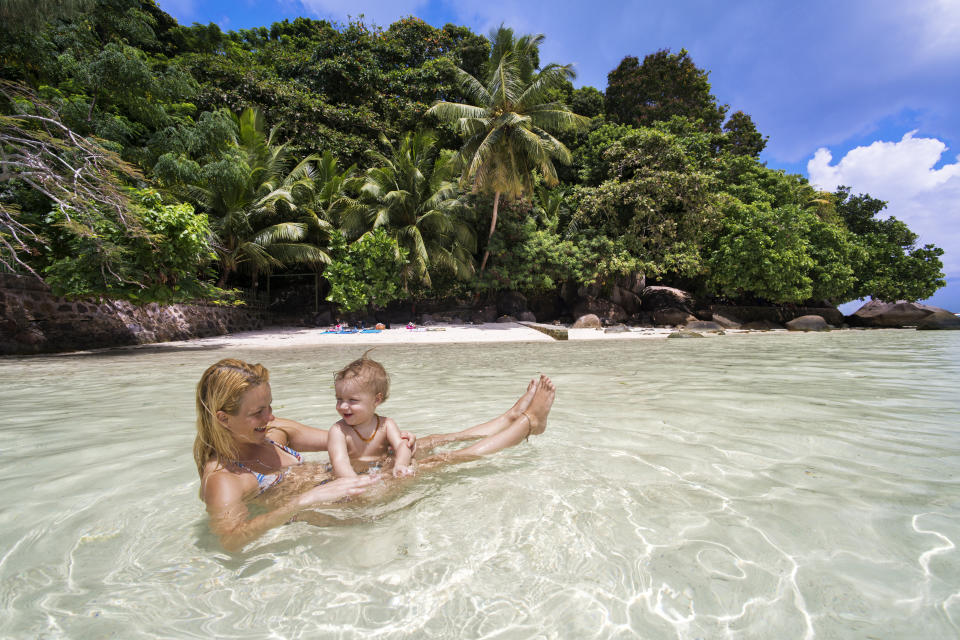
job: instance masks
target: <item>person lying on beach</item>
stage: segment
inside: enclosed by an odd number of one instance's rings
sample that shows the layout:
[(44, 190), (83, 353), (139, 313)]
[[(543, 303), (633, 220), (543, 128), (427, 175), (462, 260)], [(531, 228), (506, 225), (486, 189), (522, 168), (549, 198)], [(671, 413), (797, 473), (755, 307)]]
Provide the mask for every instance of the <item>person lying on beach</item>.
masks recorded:
[[(207, 368), (196, 387), (197, 433), (192, 451), (200, 478), (200, 494), (210, 518), (210, 527), (225, 550), (238, 550), (271, 529), (298, 518), (318, 525), (326, 521), (312, 508), (362, 494), (375, 484), (397, 482), (392, 478), (372, 474), (334, 478), (324, 464), (305, 462), (300, 452), (328, 450), (329, 432), (273, 416), (269, 371), (260, 364), (250, 364), (238, 359), (224, 359)], [(454, 463), (473, 460), (517, 444), (532, 435), (543, 434), (556, 391), (554, 384), (544, 375), (537, 381), (531, 381), (525, 393), (507, 411), (493, 419), (457, 433), (427, 436), (415, 444), (420, 455), (442, 443), (476, 440), (472, 445), (419, 459), (418, 470), (423, 471)], [(249, 506), (256, 506), (260, 514), (250, 518)]]
[(366, 472), (373, 468), (380, 468), (378, 462), (387, 456), (390, 448), (394, 450), (393, 475), (397, 477), (414, 474), (410, 465), (413, 455), (413, 447), (408, 445), (410, 438), (404, 439), (399, 428), (391, 418), (378, 415), (375, 409), (389, 397), (389, 379), (386, 371), (381, 364), (367, 357), (366, 352), (362, 357), (354, 361), (335, 374), (336, 409), (342, 418), (329, 429), (328, 450), (332, 469), (336, 477), (356, 477), (357, 471)]

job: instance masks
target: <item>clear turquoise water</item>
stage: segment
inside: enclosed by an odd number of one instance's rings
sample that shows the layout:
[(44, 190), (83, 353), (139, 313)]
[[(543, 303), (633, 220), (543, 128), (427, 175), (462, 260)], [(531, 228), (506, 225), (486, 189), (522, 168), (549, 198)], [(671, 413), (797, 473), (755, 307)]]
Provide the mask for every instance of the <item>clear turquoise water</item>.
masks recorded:
[(488, 459), (423, 478), (390, 502), (349, 509), (350, 523), (325, 529), (298, 523), (276, 529), (238, 555), (221, 552), (208, 532), (191, 455), (194, 385), (206, 365), (229, 355), (262, 362), (272, 369), (275, 413), (324, 427), (334, 420), (331, 372), (360, 353), (360, 348), (257, 350), (166, 348), (0, 361), (0, 637), (19, 638), (404, 638), (956, 638), (960, 633), (960, 337), (958, 332), (852, 331), (826, 334), (743, 335), (701, 340), (380, 347), (375, 353), (393, 375), (393, 392), (383, 411), (417, 434), (451, 431), (490, 417), (510, 403), (531, 376), (545, 371), (558, 383), (559, 393), (546, 435)]

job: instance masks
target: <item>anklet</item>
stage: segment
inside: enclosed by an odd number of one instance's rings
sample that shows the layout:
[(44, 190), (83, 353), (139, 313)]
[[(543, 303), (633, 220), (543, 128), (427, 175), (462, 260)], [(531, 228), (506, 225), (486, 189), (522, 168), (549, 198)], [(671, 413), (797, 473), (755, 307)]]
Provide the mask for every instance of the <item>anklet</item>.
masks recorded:
[(525, 437), (525, 441), (529, 441), (529, 436), (532, 431), (532, 421), (529, 415), (524, 411), (520, 411), (521, 415), (527, 419), (528, 423), (528, 432)]

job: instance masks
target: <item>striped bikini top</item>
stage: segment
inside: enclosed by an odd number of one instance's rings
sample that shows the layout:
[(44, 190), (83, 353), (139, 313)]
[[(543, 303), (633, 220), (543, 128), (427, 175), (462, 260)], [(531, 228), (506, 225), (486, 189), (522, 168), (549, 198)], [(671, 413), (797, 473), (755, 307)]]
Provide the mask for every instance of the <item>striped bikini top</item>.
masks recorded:
[[(235, 464), (245, 470), (254, 474), (260, 488), (259, 493), (263, 493), (267, 489), (277, 484), (283, 479), (284, 475), (282, 470), (272, 474), (265, 474), (256, 472), (237, 460)], [(286, 446), (271, 440), (267, 438), (267, 441), (291, 455), (297, 459), (297, 464), (302, 464), (303, 461), (300, 453)]]

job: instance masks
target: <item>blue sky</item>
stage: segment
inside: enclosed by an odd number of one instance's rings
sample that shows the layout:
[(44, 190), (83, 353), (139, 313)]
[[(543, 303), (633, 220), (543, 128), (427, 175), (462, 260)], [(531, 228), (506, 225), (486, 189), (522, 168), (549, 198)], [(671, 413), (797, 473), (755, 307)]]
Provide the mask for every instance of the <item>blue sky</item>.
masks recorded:
[(341, 22), (363, 15), (366, 22), (387, 26), (400, 17), (413, 14), (438, 27), (451, 21), (483, 34), (502, 22), (522, 33), (545, 33), (542, 62), (573, 63), (578, 71), (577, 86), (588, 85), (605, 90), (607, 74), (627, 55), (643, 56), (662, 48), (687, 49), (696, 64), (709, 72), (714, 95), (732, 111), (744, 110), (770, 139), (762, 158), (770, 167), (804, 175), (821, 188), (833, 190), (840, 183), (889, 202), (886, 213), (902, 219), (927, 242), (943, 247), (948, 284), (930, 302), (960, 312), (960, 35), (960, 0), (808, 0), (802, 3), (765, 0), (582, 1), (526, 2), (491, 0), (479, 4), (447, 0), (158, 0), (158, 5), (183, 24), (216, 22), (225, 30), (264, 26), (283, 19), (304, 16)]

